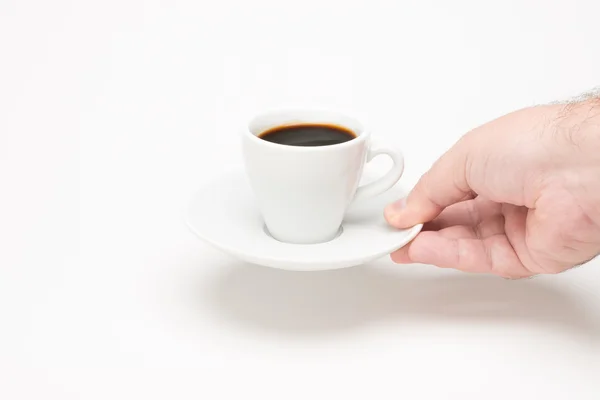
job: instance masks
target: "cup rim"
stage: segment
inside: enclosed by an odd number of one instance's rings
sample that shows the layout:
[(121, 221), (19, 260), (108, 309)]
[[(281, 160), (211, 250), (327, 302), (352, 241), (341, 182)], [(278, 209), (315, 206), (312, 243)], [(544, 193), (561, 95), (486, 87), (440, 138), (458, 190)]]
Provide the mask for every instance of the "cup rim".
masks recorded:
[[(361, 120), (347, 113), (342, 111), (324, 108), (278, 108), (263, 111), (255, 114), (247, 121), (243, 130), (243, 135), (258, 144), (269, 147), (279, 149), (283, 151), (304, 152), (322, 152), (336, 150), (358, 145), (366, 140), (370, 135), (370, 130), (368, 130)], [(317, 113), (334, 115), (354, 122), (361, 128), (358, 132), (350, 127), (343, 124), (332, 122), (332, 125), (338, 125), (347, 128), (357, 135), (355, 138), (345, 142), (341, 143), (323, 146), (295, 146), (270, 142), (262, 139), (252, 132), (251, 125), (257, 119), (284, 113), (299, 113), (306, 114)], [(305, 124), (310, 124), (310, 121), (306, 121)]]

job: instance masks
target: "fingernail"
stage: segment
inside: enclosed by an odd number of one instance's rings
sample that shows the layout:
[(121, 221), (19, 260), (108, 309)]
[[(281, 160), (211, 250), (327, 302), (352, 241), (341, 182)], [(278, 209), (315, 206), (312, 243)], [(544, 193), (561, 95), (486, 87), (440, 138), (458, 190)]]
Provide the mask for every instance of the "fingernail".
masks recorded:
[(401, 199), (397, 201), (389, 204), (385, 209), (385, 216), (388, 222), (390, 223), (394, 223), (394, 222), (401, 213), (406, 207), (406, 199)]
[(406, 198), (403, 198), (391, 204), (388, 207), (389, 211), (393, 213), (398, 213), (402, 211), (402, 210), (406, 208)]

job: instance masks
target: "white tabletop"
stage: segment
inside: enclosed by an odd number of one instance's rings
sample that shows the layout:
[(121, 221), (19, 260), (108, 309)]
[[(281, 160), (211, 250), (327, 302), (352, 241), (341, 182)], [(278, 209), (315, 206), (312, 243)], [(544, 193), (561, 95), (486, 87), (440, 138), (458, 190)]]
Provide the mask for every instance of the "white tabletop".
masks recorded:
[(514, 282), (420, 265), (398, 266), (386, 258), (357, 268), (317, 273), (295, 273), (244, 264), (200, 242), (183, 223), (182, 212), (191, 194), (222, 168), (240, 168), (237, 128), (245, 117), (263, 108), (303, 104), (344, 108), (365, 116), (378, 137), (404, 148), (407, 168), (402, 182), (409, 188), (436, 158), (469, 129), (512, 110), (579, 94), (600, 84), (600, 4), (596, 0), (424, 1), (259, 0), (193, 1), (50, 1), (3, 0), (0, 4), (0, 398), (5, 399), (273, 399), (308, 398), (417, 399), (599, 399), (600, 387), (600, 259), (564, 274)]

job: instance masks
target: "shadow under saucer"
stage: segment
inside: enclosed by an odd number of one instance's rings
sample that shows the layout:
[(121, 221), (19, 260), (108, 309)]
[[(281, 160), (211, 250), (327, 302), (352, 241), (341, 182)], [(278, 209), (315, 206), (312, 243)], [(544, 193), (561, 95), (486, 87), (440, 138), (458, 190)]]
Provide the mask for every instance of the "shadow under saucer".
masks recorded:
[(514, 323), (565, 330), (594, 339), (600, 335), (599, 318), (590, 316), (566, 284), (564, 290), (547, 283), (543, 278), (512, 281), (492, 276), (469, 274), (437, 269), (434, 274), (416, 272), (414, 268), (399, 267), (382, 261), (347, 269), (312, 272), (293, 272), (234, 262), (214, 267), (221, 269), (213, 281), (192, 282), (196, 300), (201, 293), (202, 306), (234, 323), (283, 335), (318, 335), (359, 328), (367, 324), (385, 319), (403, 320), (426, 319), (437, 321), (444, 319), (487, 322)]

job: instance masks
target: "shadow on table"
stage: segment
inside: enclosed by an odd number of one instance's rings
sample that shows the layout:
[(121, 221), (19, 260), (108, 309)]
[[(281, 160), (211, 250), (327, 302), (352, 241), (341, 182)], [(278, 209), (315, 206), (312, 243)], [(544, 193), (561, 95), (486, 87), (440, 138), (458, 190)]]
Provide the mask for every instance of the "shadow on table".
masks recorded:
[(545, 282), (543, 278), (511, 281), (491, 276), (441, 273), (434, 276), (403, 272), (400, 266), (381, 268), (375, 264), (340, 270), (313, 272), (294, 272), (242, 264), (233, 264), (229, 266), (218, 266), (223, 270), (215, 281), (206, 282), (208, 293), (202, 290), (203, 295), (208, 295), (208, 306), (222, 318), (227, 318), (236, 323), (285, 335), (315, 335), (362, 327), (369, 323), (390, 319), (397, 323), (428, 319), (437, 322), (445, 320), (485, 321), (495, 323), (515, 323), (532, 326), (544, 325), (551, 329), (561, 329), (593, 338), (600, 335), (598, 327), (573, 296), (572, 288), (559, 289)]

